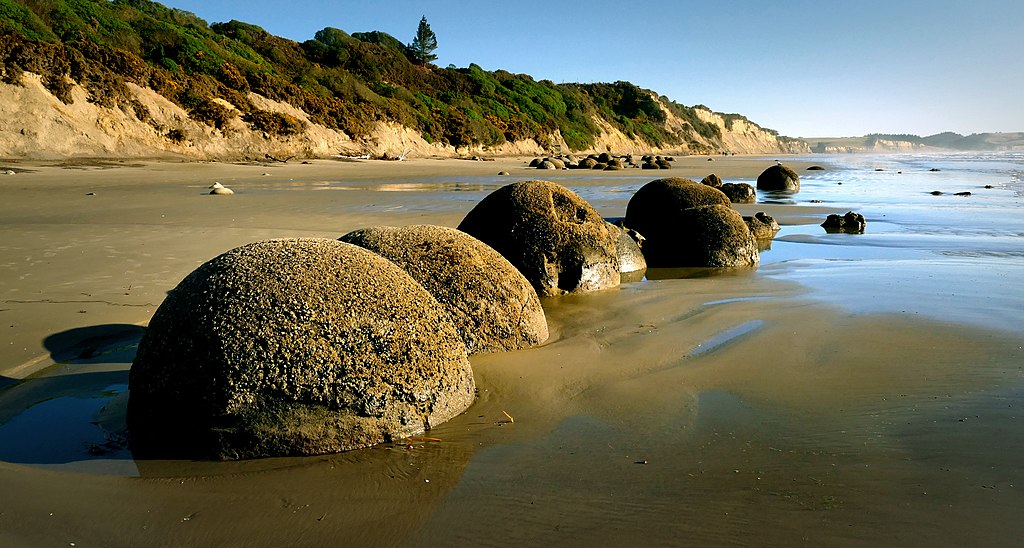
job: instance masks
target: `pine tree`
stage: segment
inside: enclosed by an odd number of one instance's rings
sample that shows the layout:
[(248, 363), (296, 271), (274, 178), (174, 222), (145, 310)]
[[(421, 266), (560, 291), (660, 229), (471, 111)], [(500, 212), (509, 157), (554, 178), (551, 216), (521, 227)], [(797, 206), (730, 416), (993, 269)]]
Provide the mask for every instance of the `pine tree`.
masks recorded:
[(437, 56), (431, 53), (437, 48), (437, 39), (435, 34), (430, 28), (424, 15), (420, 20), (416, 34), (412, 42), (408, 47), (410, 59), (418, 64), (425, 64), (437, 59)]

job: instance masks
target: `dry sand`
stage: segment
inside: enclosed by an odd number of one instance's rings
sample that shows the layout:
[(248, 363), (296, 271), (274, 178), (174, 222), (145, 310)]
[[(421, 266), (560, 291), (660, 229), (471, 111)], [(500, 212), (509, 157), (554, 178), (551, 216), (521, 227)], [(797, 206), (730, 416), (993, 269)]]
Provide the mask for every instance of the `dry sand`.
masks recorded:
[[(616, 290), (545, 300), (552, 338), (540, 348), (473, 358), (481, 397), (467, 413), (414, 440), (333, 456), (229, 463), (135, 462), (123, 456), (88, 460), (23, 458), (0, 463), (0, 545), (215, 546), (642, 544), (891, 545), (1004, 544), (1020, 536), (1017, 461), (1024, 439), (1015, 426), (1021, 356), (1018, 335), (897, 316), (855, 315), (810, 298), (805, 288), (745, 271), (709, 276), (691, 270), (693, 277), (627, 284)], [(253, 165), (134, 163), (54, 165), (4, 163), (26, 171), (0, 178), (0, 312), (3, 324), (0, 390), (0, 426), (35, 403), (123, 384), (141, 329), (169, 289), (200, 263), (237, 245), (265, 238), (306, 236), (337, 237), (358, 227), (428, 223), (455, 226), (483, 193), (506, 182), (538, 177), (585, 186), (592, 174), (527, 170), (523, 159), (491, 161), (350, 162), (321, 160), (308, 165)], [(775, 158), (684, 157), (671, 172), (644, 172), (644, 176), (753, 178)], [(759, 204), (738, 209), (769, 212), (785, 226), (834, 212), (825, 208)], [(123, 394), (88, 418), (116, 430), (123, 414)], [(603, 197), (594, 203), (605, 216), (622, 216), (628, 195)], [(237, 191), (233, 197), (205, 195), (215, 180)], [(466, 181), (460, 193), (436, 189)], [(800, 170), (808, 165), (790, 157), (786, 163)]]

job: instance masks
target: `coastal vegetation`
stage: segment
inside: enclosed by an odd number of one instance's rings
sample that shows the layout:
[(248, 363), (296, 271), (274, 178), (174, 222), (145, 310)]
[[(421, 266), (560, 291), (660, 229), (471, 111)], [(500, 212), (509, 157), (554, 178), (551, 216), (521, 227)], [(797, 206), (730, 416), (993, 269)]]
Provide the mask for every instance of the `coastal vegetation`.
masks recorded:
[[(191, 118), (216, 129), (226, 128), (236, 117), (253, 130), (284, 137), (302, 132), (307, 123), (288, 114), (263, 110), (253, 103), (250, 92), (302, 109), (310, 121), (361, 139), (370, 135), (378, 121), (394, 122), (418, 131), (426, 141), (457, 147), (472, 146), (490, 147), (529, 139), (545, 147), (560, 139), (573, 150), (590, 149), (607, 126), (652, 146), (703, 149), (722, 138), (722, 128), (701, 119), (695, 107), (688, 107), (627, 82), (580, 84), (560, 84), (502, 70), (487, 70), (477, 65), (441, 68), (430, 64), (438, 40), (423, 18), (409, 46), (382, 31), (349, 33), (329, 25), (302, 43), (272, 35), (256, 25), (234, 20), (211, 25), (189, 12), (145, 0), (0, 0), (0, 78), (7, 84), (20, 84), (25, 71), (41, 75), (43, 85), (62, 102), (73, 103), (72, 89), (77, 82), (88, 92), (87, 101), (110, 108), (118, 108), (153, 126), (169, 139), (180, 138), (171, 127), (162, 127), (130, 91), (130, 84), (152, 89), (185, 110)], [(728, 126), (737, 115), (722, 115)], [(670, 116), (683, 123), (666, 124)]]

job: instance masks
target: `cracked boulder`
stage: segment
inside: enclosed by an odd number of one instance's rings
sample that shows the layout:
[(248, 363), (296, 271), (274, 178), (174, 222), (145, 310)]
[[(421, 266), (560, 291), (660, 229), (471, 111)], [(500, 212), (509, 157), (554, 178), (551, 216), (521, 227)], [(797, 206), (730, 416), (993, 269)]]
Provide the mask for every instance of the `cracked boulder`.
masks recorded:
[(465, 217), (458, 228), (491, 246), (512, 263), (530, 282), (540, 296), (546, 296), (594, 291), (619, 285), (619, 268), (616, 244), (618, 233), (610, 227), (592, 206), (569, 189), (549, 181), (526, 181), (514, 183), (498, 189), (479, 202)]
[(141, 341), (130, 372), (127, 420), (133, 453), (140, 458), (248, 458), (329, 453), (350, 450), (420, 433), (463, 412), (474, 400), (475, 383), (464, 344), (439, 302), (397, 265), (365, 249), (330, 239), (285, 239), (252, 243), (229, 251), (200, 266), (173, 289), (155, 313)]

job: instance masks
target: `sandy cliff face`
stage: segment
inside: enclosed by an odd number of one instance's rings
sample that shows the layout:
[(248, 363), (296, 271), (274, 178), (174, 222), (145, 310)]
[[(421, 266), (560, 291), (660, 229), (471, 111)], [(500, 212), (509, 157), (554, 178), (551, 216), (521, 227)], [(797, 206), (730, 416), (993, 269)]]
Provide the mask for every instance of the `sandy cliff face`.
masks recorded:
[(719, 127), (722, 131), (721, 150), (726, 152), (742, 154), (750, 154), (774, 152), (781, 153), (803, 153), (810, 152), (809, 147), (801, 141), (781, 139), (778, 135), (765, 129), (750, 121), (740, 118), (735, 118), (729, 123), (723, 115), (701, 108), (696, 108), (697, 115), (702, 121)]
[[(529, 141), (506, 143), (498, 147), (475, 147), (457, 148), (427, 142), (414, 130), (391, 122), (379, 122), (368, 138), (354, 139), (342, 132), (312, 122), (304, 112), (290, 105), (250, 93), (249, 98), (258, 109), (290, 115), (304, 123), (305, 129), (297, 134), (285, 136), (273, 135), (252, 129), (236, 116), (220, 129), (192, 120), (185, 111), (152, 90), (128, 84), (131, 92), (148, 110), (152, 119), (149, 123), (138, 119), (134, 113), (99, 106), (88, 101), (87, 92), (76, 84), (72, 91), (73, 102), (66, 105), (45, 89), (39, 75), (24, 72), (22, 85), (0, 84), (0, 158), (116, 157), (183, 157), (202, 160), (260, 160), (268, 155), (278, 158), (296, 157), (303, 158), (348, 155), (443, 157), (477, 154), (502, 155), (540, 155), (553, 148), (568, 151), (559, 134), (552, 135), (551, 148)], [(672, 115), (668, 109), (667, 130), (683, 138), (688, 144), (662, 148), (628, 136), (604, 120), (594, 119), (601, 131), (594, 148), (599, 151), (646, 153), (747, 153), (806, 152), (752, 123), (736, 120), (727, 128), (723, 116), (698, 108), (701, 119), (722, 129), (722, 139), (708, 139), (697, 134), (687, 121)], [(225, 108), (235, 109), (229, 102), (217, 100)]]

